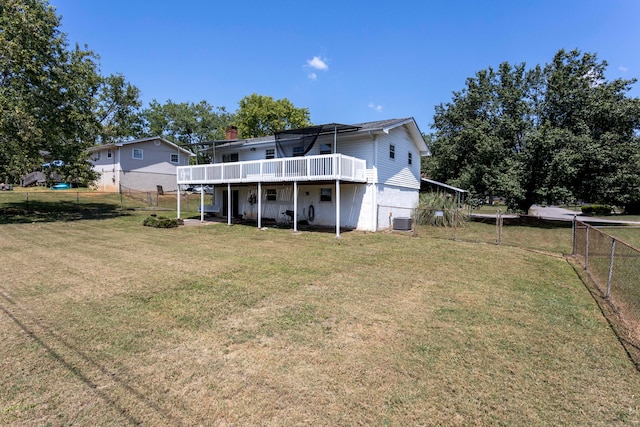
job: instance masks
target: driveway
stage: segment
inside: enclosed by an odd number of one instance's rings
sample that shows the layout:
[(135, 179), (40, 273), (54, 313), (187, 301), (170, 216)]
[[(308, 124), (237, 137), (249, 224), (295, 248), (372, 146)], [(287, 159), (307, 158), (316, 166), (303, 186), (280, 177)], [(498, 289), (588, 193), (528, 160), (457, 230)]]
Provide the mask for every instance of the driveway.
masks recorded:
[(532, 205), (529, 211), (530, 215), (537, 216), (546, 219), (559, 220), (572, 221), (575, 215), (576, 219), (583, 222), (611, 223), (612, 224), (638, 224), (638, 222), (632, 221), (627, 221), (611, 219), (608, 217), (598, 217), (584, 216), (579, 212), (554, 206), (548, 206)]

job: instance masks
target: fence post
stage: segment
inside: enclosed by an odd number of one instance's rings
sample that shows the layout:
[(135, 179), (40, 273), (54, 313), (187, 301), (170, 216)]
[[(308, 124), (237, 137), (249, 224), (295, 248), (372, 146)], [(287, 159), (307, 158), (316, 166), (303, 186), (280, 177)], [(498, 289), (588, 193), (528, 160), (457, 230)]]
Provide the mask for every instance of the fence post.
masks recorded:
[(501, 245), (502, 222), (501, 214), (501, 211), (502, 210), (498, 209), (496, 217), (496, 244)]
[(418, 208), (416, 207), (413, 212), (413, 237), (418, 237), (417, 225), (418, 225), (417, 221), (418, 217)]
[(585, 226), (586, 226), (585, 233), (585, 239), (586, 243), (585, 252), (585, 271), (588, 271), (589, 257), (589, 227), (586, 223)]
[(577, 218), (576, 220), (576, 216), (574, 213), (572, 224), (572, 255), (576, 255), (576, 234), (577, 230), (576, 228), (576, 224)]
[(456, 240), (457, 238), (457, 232), (456, 234), (457, 229), (458, 213), (458, 208), (454, 209), (453, 228), (453, 240)]
[(610, 258), (610, 263), (607, 283), (607, 287), (605, 295), (605, 299), (610, 299), (611, 284), (613, 272), (614, 260), (614, 256), (616, 243), (616, 239), (612, 239), (612, 244)]

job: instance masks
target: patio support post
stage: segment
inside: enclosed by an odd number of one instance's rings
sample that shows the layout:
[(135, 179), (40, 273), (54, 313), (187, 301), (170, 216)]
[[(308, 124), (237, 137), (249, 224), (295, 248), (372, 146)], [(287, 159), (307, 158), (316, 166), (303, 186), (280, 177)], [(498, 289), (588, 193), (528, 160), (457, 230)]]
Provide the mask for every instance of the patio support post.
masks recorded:
[(336, 238), (340, 238), (340, 181), (338, 178), (336, 181)]
[(204, 208), (204, 185), (201, 185), (200, 188), (200, 221), (203, 222), (204, 222), (204, 213), (205, 215)]
[(177, 219), (180, 219), (181, 215), (181, 185), (179, 184), (177, 184)]
[(262, 191), (261, 190), (261, 183), (259, 180), (258, 184), (257, 195), (257, 225), (260, 230), (261, 228), (261, 207), (262, 203), (261, 198)]
[(298, 190), (297, 181), (294, 181), (293, 184), (293, 193), (294, 198), (293, 215), (293, 222), (294, 232), (297, 232), (297, 214), (298, 206), (297, 208), (298, 200)]
[(228, 203), (227, 216), (228, 220), (227, 223), (229, 227), (231, 225), (232, 207), (232, 198), (231, 187), (230, 182), (227, 184), (228, 188), (228, 195), (227, 199)]

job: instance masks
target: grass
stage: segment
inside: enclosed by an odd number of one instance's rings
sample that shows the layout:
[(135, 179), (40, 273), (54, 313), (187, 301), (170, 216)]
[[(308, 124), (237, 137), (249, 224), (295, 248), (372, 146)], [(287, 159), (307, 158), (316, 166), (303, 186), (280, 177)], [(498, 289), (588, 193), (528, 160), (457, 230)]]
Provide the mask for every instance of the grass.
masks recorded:
[(636, 247), (636, 248), (640, 248), (640, 227), (634, 226), (611, 226), (609, 227), (599, 227), (600, 230), (623, 241)]
[[(4, 378), (0, 390), (0, 424), (5, 425), (475, 425), (633, 425), (640, 422), (640, 377), (572, 267), (562, 258), (508, 246), (487, 245), (436, 238), (421, 228), (418, 239), (402, 234), (348, 232), (338, 239), (331, 233), (305, 233), (219, 224), (171, 229), (141, 227), (145, 212), (131, 211), (102, 220), (87, 219), (4, 223), (0, 228), (0, 274), (0, 370)], [(520, 226), (523, 239), (547, 241), (548, 250), (562, 246), (545, 230)]]

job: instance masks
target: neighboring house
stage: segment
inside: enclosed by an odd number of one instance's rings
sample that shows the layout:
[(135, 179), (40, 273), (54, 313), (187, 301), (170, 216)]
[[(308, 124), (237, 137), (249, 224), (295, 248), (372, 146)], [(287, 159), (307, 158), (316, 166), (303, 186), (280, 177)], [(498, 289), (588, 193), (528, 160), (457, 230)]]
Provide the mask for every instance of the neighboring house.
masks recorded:
[[(392, 217), (409, 217), (419, 198), (421, 157), (427, 155), (428, 149), (414, 118), (405, 118), (364, 123), (352, 125), (329, 124), (282, 132), (273, 136), (240, 140), (227, 136), (228, 140), (214, 142), (211, 152), (214, 164), (177, 167), (177, 181), (179, 185), (205, 184), (214, 186), (213, 204), (201, 207), (201, 211), (218, 211), (230, 221), (233, 216), (256, 219), (260, 228), (263, 217), (286, 223), (294, 218), (312, 225), (336, 227), (338, 236), (340, 227), (373, 231), (390, 227)], [(178, 215), (180, 215), (180, 202), (178, 197)]]
[(134, 140), (96, 146), (89, 148), (89, 158), (94, 170), (101, 175), (95, 183), (99, 190), (118, 192), (123, 188), (141, 191), (156, 191), (159, 185), (166, 191), (176, 191), (176, 167), (189, 165), (190, 159), (194, 154), (161, 137), (151, 137)]

